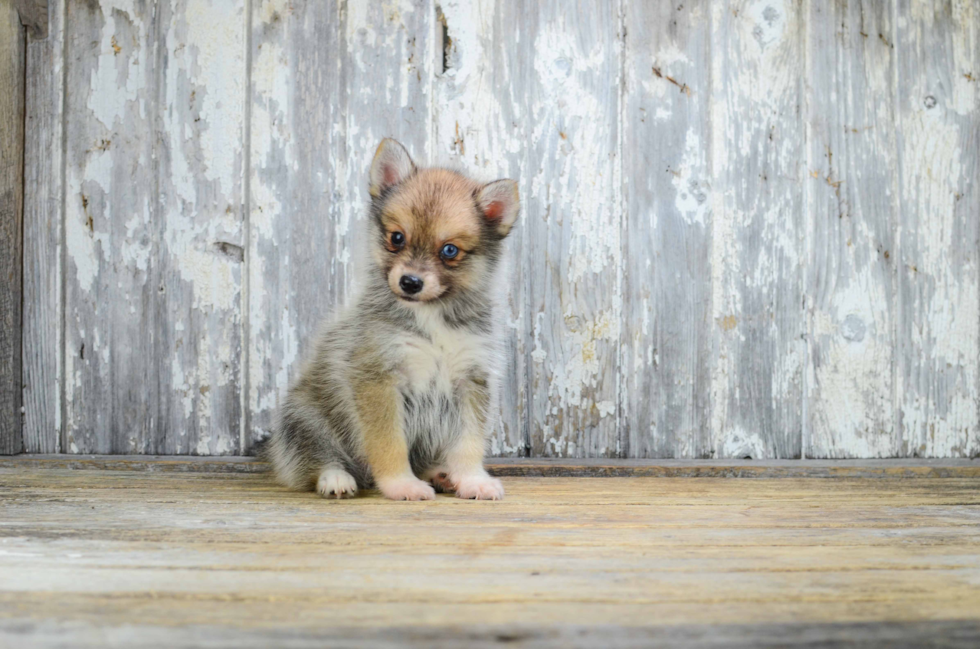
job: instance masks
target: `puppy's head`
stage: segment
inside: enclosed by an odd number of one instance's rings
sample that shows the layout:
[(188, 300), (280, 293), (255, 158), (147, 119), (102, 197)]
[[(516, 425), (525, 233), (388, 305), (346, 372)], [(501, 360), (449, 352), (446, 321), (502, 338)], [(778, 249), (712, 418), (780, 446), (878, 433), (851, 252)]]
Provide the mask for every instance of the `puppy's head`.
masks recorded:
[(378, 147), (370, 171), (370, 189), (376, 236), (373, 246), (373, 258), (385, 277), (389, 288), (399, 299), (407, 303), (431, 302), (461, 291), (476, 290), (485, 285), (499, 255), (501, 242), (511, 230), (519, 211), (518, 189), (514, 181), (506, 179), (482, 185), (458, 173), (442, 169), (420, 169), (415, 166), (406, 150), (396, 140), (384, 139)]

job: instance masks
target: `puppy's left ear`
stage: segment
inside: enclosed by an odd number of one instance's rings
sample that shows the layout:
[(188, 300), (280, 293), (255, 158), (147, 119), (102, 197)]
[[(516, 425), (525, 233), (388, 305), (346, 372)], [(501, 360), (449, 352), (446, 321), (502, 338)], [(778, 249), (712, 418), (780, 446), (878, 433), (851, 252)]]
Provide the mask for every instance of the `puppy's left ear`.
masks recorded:
[(517, 182), (509, 179), (502, 179), (490, 183), (484, 186), (477, 195), (477, 202), (485, 218), (493, 224), (498, 234), (502, 237), (507, 236), (516, 220), (519, 212), (519, 195)]
[(406, 149), (397, 140), (386, 138), (378, 145), (370, 170), (370, 193), (372, 197), (378, 197), (388, 188), (400, 183), (413, 174), (416, 169), (414, 164)]

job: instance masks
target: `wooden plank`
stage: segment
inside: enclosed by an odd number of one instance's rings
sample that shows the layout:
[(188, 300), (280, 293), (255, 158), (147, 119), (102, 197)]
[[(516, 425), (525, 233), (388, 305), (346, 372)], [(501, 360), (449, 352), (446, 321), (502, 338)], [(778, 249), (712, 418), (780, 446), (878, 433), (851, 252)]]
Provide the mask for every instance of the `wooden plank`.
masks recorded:
[(354, 646), (376, 649), (407, 647), (426, 649), (453, 649), (462, 646), (472, 649), (497, 649), (505, 642), (532, 649), (599, 647), (607, 649), (632, 649), (639, 647), (654, 649), (751, 649), (768, 645), (784, 647), (837, 646), (855, 645), (867, 649), (917, 649), (932, 645), (941, 637), (943, 647), (951, 649), (973, 649), (980, 640), (980, 623), (973, 621), (874, 622), (680, 625), (653, 627), (592, 627), (577, 625), (543, 628), (533, 625), (503, 624), (462, 629), (450, 627), (422, 627), (365, 629), (347, 628), (313, 631), (286, 629), (253, 629), (242, 631), (209, 626), (165, 627), (137, 624), (108, 628), (82, 623), (44, 621), (38, 622), (7, 622), (0, 619), (0, 639), (7, 639), (14, 647), (27, 643), (39, 648), (65, 646), (101, 648), (107, 646), (141, 647), (148, 637), (174, 648), (225, 645), (248, 649), (252, 647), (287, 646), (293, 649), (341, 649)]
[(898, 136), (901, 197), (899, 229), (896, 386), (903, 454), (917, 456), (971, 456), (980, 452), (980, 221), (980, 106), (978, 100), (980, 69), (980, 16), (973, 2), (934, 3), (904, 0), (898, 4)]
[(0, 6), (0, 92), (0, 455), (22, 452), (23, 440), (21, 404), (22, 400), (22, 291), (24, 168), (24, 85), (26, 60), (25, 35), (15, 4), (9, 0), (4, 0)]
[(246, 406), (249, 419), (243, 441), (243, 449), (270, 432), (277, 407), (304, 356), (310, 352), (319, 323), (346, 297), (351, 281), (351, 226), (346, 205), (346, 92), (343, 63), (344, 52), (344, 7), (336, 2), (270, 2), (254, 2), (252, 19), (250, 123), (250, 201), (248, 217), (248, 313)]
[(158, 51), (163, 65), (159, 68), (158, 176), (159, 264), (165, 289), (154, 345), (154, 372), (163, 371), (161, 402), (153, 415), (157, 428), (147, 452), (219, 455), (240, 454), (242, 310), (241, 291), (244, 255), (245, 100), (247, 0), (172, 0), (169, 14), (164, 10)]
[(109, 5), (67, 2), (66, 22), (67, 93), (65, 99), (66, 140), (65, 213), (65, 412), (63, 452), (147, 452), (158, 429), (150, 424), (163, 397), (153, 343), (154, 324), (165, 318), (155, 294), (166, 290), (156, 256), (160, 235), (156, 195), (155, 122), (157, 115), (158, 20), (148, 7), (115, 10)]
[[(74, 625), (84, 639), (90, 626), (101, 628), (103, 639), (137, 623), (144, 634), (127, 638), (161, 645), (170, 629), (207, 626), (218, 635), (296, 633), (309, 637), (400, 630), (408, 638), (449, 628), (464, 633), (502, 626), (546, 630), (588, 627), (663, 629), (696, 627), (711, 637), (718, 625), (814, 625), (812, 634), (842, 624), (879, 625), (893, 619), (912, 625), (980, 621), (980, 536), (976, 524), (977, 491), (973, 480), (721, 480), (595, 479), (584, 490), (579, 479), (507, 479), (508, 499), (493, 503), (467, 502), (443, 495), (428, 503), (394, 503), (375, 496), (332, 501), (278, 488), (266, 476), (21, 470), (0, 469), (2, 500), (0, 615), (2, 633), (41, 631), (45, 625)], [(810, 647), (825, 636), (806, 637)]]
[(711, 74), (711, 119), (712, 305), (715, 350), (711, 379), (712, 433), (716, 457), (791, 458), (801, 456), (803, 375), (805, 352), (803, 298), (803, 180), (805, 155), (800, 64), (803, 58), (803, 19), (799, 2), (785, 1), (716, 3), (712, 4)]
[(900, 431), (896, 425), (893, 377), (894, 355), (896, 264), (898, 260), (895, 237), (898, 206), (898, 161), (895, 124), (895, 32), (891, 7), (873, 1), (842, 4), (811, 3), (807, 17), (808, 141), (807, 214), (808, 260), (806, 278), (808, 330), (807, 421), (810, 433), (805, 453), (807, 457), (888, 457), (901, 454)]
[(66, 447), (67, 452), (151, 452), (226, 454), (239, 451), (239, 379), (242, 179), (243, 161), (244, 0), (202, 4), (177, 2), (157, 8), (124, 2), (114, 6), (70, 3), (67, 23), (69, 57), (67, 110), (66, 247)]
[(711, 319), (711, 269), (704, 261), (710, 258), (712, 221), (709, 158), (710, 130), (710, 39), (709, 8), (707, 2), (652, 3), (628, 2), (624, 93), (626, 97), (623, 145), (623, 182), (629, 235), (623, 241), (626, 270), (621, 384), (625, 393), (623, 423), (629, 457), (710, 457), (713, 452), (710, 412), (712, 336), (716, 326)]
[[(443, 2), (436, 9), (437, 25), (436, 61), (433, 95), (433, 161), (439, 165), (459, 167), (475, 178), (488, 182), (505, 176), (519, 181), (522, 199), (528, 195), (525, 142), (526, 124), (525, 97), (519, 92), (520, 42), (527, 37), (518, 7), (510, 4)], [(507, 242), (508, 256), (500, 271), (505, 294), (501, 302), (506, 334), (505, 354), (506, 358), (499, 414), (490, 443), (490, 453), (494, 456), (514, 456), (527, 454), (530, 443), (526, 435), (527, 398), (528, 324), (526, 310), (526, 230), (529, 211), (525, 207)]]
[(43, 39), (28, 35), (27, 60), (24, 180), (25, 184), (24, 211), (23, 389), (24, 421), (24, 451), (31, 453), (55, 453), (61, 450), (63, 424), (62, 375), (64, 332), (63, 240), (64, 120), (64, 32), (65, 2), (57, 1), (49, 5), (48, 37)]
[(620, 138), (620, 92), (622, 28), (618, 7), (610, 3), (579, 2), (573, 10), (561, 2), (529, 2), (519, 10), (525, 38), (521, 42), (520, 94), (525, 97), (528, 124), (526, 136), (527, 160), (524, 197), (528, 309), (527, 322), (532, 337), (529, 372), (529, 425), (533, 456), (616, 456), (624, 452), (619, 439), (620, 388), (618, 378), (622, 308), (622, 237)]
[[(624, 459), (515, 458), (489, 458), (487, 468), (492, 475), (512, 477), (568, 477), (749, 478), (767, 479), (804, 478), (864, 479), (873, 478), (980, 478), (980, 460), (956, 459), (822, 460), (809, 460), (805, 462), (790, 460), (675, 460)], [(40, 470), (53, 469), (199, 473), (264, 473), (270, 469), (267, 464), (253, 457), (239, 457), (114, 455), (20, 455), (14, 458), (0, 460), (0, 469), (21, 469)]]

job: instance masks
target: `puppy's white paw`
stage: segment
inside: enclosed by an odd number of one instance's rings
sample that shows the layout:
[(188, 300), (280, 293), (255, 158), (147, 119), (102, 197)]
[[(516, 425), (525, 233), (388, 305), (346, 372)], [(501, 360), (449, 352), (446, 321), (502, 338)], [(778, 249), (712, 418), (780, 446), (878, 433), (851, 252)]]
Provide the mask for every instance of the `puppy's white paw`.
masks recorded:
[(460, 476), (456, 481), (456, 493), (459, 498), (483, 500), (501, 500), (504, 496), (504, 489), (501, 481), (486, 474), (481, 475)]
[(435, 492), (432, 486), (413, 476), (411, 477), (399, 478), (382, 481), (379, 481), (378, 486), (383, 495), (387, 498), (394, 500), (407, 500), (411, 501), (426, 500), (433, 500), (435, 497)]
[(316, 489), (319, 494), (325, 498), (333, 496), (337, 498), (342, 498), (348, 496), (355, 496), (357, 492), (357, 485), (355, 479), (348, 473), (342, 469), (331, 467), (323, 470), (320, 475), (317, 482)]

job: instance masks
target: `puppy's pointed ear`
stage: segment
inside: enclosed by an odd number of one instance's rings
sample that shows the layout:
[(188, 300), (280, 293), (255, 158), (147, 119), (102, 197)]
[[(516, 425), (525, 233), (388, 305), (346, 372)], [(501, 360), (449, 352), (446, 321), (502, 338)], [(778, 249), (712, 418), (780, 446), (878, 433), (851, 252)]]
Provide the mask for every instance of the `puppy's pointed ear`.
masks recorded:
[(477, 195), (477, 202), (485, 218), (494, 225), (498, 234), (502, 237), (507, 236), (517, 218), (519, 211), (519, 195), (517, 182), (509, 179), (502, 179), (490, 183), (484, 186)]
[(386, 138), (381, 141), (376, 151), (370, 170), (370, 194), (374, 197), (378, 197), (387, 189), (400, 183), (413, 174), (416, 169), (414, 164), (405, 148), (397, 140)]

